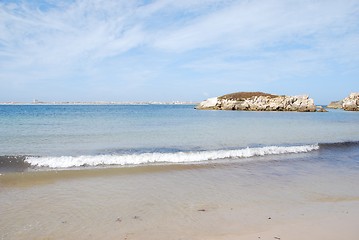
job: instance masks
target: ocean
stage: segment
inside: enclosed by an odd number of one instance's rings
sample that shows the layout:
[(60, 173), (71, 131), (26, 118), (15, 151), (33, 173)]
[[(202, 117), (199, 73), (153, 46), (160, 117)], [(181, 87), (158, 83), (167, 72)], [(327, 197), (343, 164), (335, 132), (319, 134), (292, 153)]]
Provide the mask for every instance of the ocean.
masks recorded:
[(129, 165), (202, 162), (235, 159), (246, 159), (254, 156), (293, 153), (316, 151), (320, 148), (320, 144), (355, 142), (359, 141), (359, 113), (334, 110), (326, 113), (268, 112), (215, 111), (195, 111), (193, 105), (88, 105), (84, 106), (68, 105), (18, 105), (14, 106), (0, 106), (0, 156), (1, 160), (0, 171), (55, 169), (63, 169), (77, 167), (97, 167)]
[[(0, 239), (230, 239), (229, 236), (238, 236), (264, 230), (273, 224), (278, 225), (293, 221), (315, 219), (319, 216), (327, 216), (359, 213), (359, 113), (332, 109), (325, 113), (217, 111), (196, 111), (193, 105), (1, 105), (0, 112)], [(357, 237), (358, 229), (353, 234)]]

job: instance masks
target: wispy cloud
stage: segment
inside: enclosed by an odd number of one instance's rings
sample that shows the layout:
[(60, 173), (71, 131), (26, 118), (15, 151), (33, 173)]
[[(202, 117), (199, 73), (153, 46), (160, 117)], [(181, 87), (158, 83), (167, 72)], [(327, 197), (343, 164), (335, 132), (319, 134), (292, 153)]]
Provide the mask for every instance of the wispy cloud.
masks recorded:
[(164, 33), (155, 45), (170, 50), (182, 51), (187, 50), (214, 46), (218, 46), (243, 50), (253, 49), (258, 50), (264, 47), (278, 44), (282, 45), (294, 41), (300, 41), (300, 38), (313, 39), (330, 34), (340, 35), (354, 28), (357, 32), (357, 23), (358, 17), (354, 14), (358, 12), (358, 7), (356, 3), (347, 1), (348, 5), (337, 1), (289, 1), (270, 0), (266, 1), (244, 1), (233, 4), (229, 7), (196, 18), (189, 24), (173, 31), (170, 34)]
[[(175, 80), (177, 85), (182, 83), (183, 92), (177, 94), (192, 99), (196, 93), (193, 89), (220, 78), (225, 91), (236, 83), (239, 87), (251, 80), (253, 89), (266, 82), (334, 75), (338, 72), (345, 75), (354, 81), (353, 76), (358, 73), (359, 57), (359, 4), (357, 0), (331, 1), (294, 1), (272, 0), (265, 1), (217, 0), (164, 0), (144, 1), (90, 0), (60, 1), (44, 0), (42, 1), (8, 1), (0, 3), (0, 90), (4, 100), (11, 97), (16, 98), (16, 91), (20, 89), (33, 89), (31, 85), (42, 84), (46, 81), (50, 91), (61, 85), (79, 89), (87, 88), (88, 95), (105, 96), (109, 91), (112, 98), (117, 96), (113, 91), (114, 87), (122, 86), (127, 92), (119, 90), (118, 94), (128, 96), (128, 89), (138, 88), (151, 89), (156, 93), (161, 85), (164, 93)], [(208, 87), (197, 92), (212, 92), (217, 86)], [(74, 93), (70, 91), (65, 97), (70, 98)], [(335, 81), (332, 77), (327, 81)], [(75, 86), (74, 81), (80, 82)]]

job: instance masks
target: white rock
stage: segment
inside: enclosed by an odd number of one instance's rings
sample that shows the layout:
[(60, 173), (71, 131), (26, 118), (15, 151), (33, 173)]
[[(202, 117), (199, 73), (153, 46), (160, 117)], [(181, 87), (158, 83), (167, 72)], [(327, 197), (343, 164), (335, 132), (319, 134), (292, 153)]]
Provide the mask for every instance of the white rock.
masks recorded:
[(359, 93), (351, 93), (349, 96), (343, 99), (343, 103), (342, 105), (344, 110), (349, 111), (359, 111)]
[(280, 96), (276, 97), (262, 96), (256, 96), (242, 100), (238, 101), (233, 99), (214, 98), (210, 98), (200, 103), (196, 108), (199, 109), (209, 109), (232, 110), (238, 110), (261, 111), (299, 111), (312, 112), (316, 111), (316, 107), (314, 104), (314, 100), (310, 99), (308, 95), (301, 95), (299, 96)]
[(213, 97), (201, 102), (196, 108), (199, 109), (214, 109), (218, 106), (220, 102), (219, 102), (217, 97)]

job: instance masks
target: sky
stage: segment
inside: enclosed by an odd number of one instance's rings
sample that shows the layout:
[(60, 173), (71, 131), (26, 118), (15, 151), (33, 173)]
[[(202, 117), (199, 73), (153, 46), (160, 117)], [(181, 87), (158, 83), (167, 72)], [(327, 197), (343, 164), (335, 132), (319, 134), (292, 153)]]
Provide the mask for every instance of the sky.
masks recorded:
[(32, 0), (22, 1), (0, 0), (0, 102), (41, 100), (47, 101), (200, 101), (207, 98), (242, 91), (259, 91), (284, 95), (297, 95), (308, 94), (318, 104), (327, 104), (331, 101), (343, 99), (351, 92), (359, 92), (359, 0), (158, 0), (63, 0)]

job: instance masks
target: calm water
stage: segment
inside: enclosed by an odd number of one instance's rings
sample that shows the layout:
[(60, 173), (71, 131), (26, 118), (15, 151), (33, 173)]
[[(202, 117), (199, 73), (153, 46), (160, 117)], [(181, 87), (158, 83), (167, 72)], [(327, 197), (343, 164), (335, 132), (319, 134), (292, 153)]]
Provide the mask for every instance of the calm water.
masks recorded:
[[(0, 153), (2, 165), (10, 158), (14, 165), (17, 160), (21, 163), (25, 158), (27, 163), (41, 167), (52, 167), (59, 168), (77, 166), (117, 165), (168, 162), (198, 162), (211, 160), (261, 155), (303, 152), (317, 150), (317, 144), (359, 141), (359, 114), (355, 112), (333, 111), (326, 113), (268, 112), (214, 111), (202, 111), (194, 110), (192, 105), (150, 105), (130, 106), (120, 105), (88, 106), (51, 106), (27, 105), (25, 106), (0, 106)], [(287, 149), (270, 149), (276, 146), (287, 147)]]

